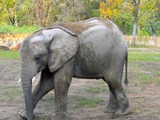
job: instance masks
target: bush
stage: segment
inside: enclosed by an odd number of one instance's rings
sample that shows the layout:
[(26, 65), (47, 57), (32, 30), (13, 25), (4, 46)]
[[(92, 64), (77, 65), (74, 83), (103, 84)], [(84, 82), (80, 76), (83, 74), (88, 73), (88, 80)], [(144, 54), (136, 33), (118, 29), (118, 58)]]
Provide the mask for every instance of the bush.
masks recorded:
[(39, 29), (39, 27), (37, 26), (27, 26), (17, 27), (10, 25), (2, 25), (4, 26), (0, 26), (0, 33), (31, 33)]

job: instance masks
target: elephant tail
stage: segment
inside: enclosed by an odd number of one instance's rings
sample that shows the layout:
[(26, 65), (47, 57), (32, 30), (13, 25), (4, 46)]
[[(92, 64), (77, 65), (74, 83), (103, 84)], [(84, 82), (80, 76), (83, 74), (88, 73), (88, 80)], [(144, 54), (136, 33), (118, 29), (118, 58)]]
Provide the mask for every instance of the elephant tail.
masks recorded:
[(125, 64), (124, 62), (125, 66), (125, 84), (127, 87), (128, 83), (128, 74), (127, 76), (128, 70), (128, 51), (125, 58)]

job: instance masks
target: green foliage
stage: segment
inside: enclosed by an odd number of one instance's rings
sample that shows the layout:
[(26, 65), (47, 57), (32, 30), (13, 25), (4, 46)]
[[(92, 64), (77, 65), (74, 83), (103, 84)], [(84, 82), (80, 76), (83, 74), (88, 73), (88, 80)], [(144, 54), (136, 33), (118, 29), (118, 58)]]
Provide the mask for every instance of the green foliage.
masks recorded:
[(33, 33), (35, 31), (39, 29), (39, 27), (37, 26), (25, 26), (17, 27), (10, 25), (2, 25), (4, 26), (0, 26), (0, 33)]
[[(105, 0), (104, 2), (100, 2), (100, 14), (102, 17), (106, 17), (110, 19), (116, 23), (123, 32), (123, 33), (128, 35), (132, 35), (133, 26), (134, 20), (134, 15), (135, 5), (133, 2), (133, 0), (122, 0), (124, 1), (118, 0)], [(152, 35), (153, 33), (152, 34), (151, 24), (159, 21), (158, 17), (159, 11), (158, 13), (160, 7), (159, 6), (158, 8), (159, 4), (158, 0), (140, 0), (139, 10), (138, 19), (138, 34), (139, 36), (148, 35)], [(156, 29), (154, 30), (157, 31), (157, 35), (160, 35), (159, 33), (160, 29), (158, 29), (156, 23), (155, 25)]]
[(19, 52), (15, 51), (11, 51), (7, 50), (9, 51), (0, 51), (0, 58), (5, 59), (19, 59)]
[[(17, 27), (22, 26), (26, 26), (27, 29), (29, 25), (30, 26), (37, 26), (44, 27), (49, 25), (56, 21), (77, 21), (99, 16), (108, 18), (115, 22), (123, 32), (125, 34), (130, 35), (132, 34), (134, 17), (133, 18), (134, 12), (134, 7), (133, 0), (78, 0), (49, 0), (45, 1), (39, 0), (34, 1), (32, 0), (24, 0), (26, 1), (18, 0), (0, 0), (0, 17), (1, 19), (0, 24), (1, 26), (6, 25), (12, 25)], [(138, 20), (138, 35), (142, 36), (145, 35), (153, 35), (151, 27), (151, 24), (154, 25), (156, 32), (156, 36), (160, 35), (160, 22), (159, 18), (160, 4), (157, 0), (140, 0)], [(9, 28), (3, 28), (6, 30), (0, 30), (5, 33), (10, 32)], [(17, 31), (13, 31), (13, 33), (18, 33), (16, 32), (24, 33), (22, 29)], [(26, 32), (29, 33), (31, 32)]]
[(155, 25), (155, 29), (158, 30), (156, 32), (157, 36), (160, 36), (160, 20), (156, 21), (154, 25)]

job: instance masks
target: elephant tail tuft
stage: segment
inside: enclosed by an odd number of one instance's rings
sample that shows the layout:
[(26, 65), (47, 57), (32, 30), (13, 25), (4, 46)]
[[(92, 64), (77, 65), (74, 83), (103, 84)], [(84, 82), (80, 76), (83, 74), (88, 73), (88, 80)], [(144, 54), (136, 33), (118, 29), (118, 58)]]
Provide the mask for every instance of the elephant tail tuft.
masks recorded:
[(125, 84), (127, 87), (129, 82), (128, 79), (128, 51), (125, 58)]

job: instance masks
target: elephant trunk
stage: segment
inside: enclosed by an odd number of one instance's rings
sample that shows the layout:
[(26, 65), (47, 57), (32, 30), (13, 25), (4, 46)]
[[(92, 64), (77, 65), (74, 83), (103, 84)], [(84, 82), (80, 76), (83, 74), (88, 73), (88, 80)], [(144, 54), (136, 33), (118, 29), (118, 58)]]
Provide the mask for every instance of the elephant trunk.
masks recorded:
[(25, 106), (27, 118), (27, 120), (32, 120), (33, 118), (33, 111), (32, 96), (32, 79), (35, 75), (34, 73), (30, 71), (28, 73), (27, 69), (22, 68), (21, 73), (22, 86), (25, 102)]
[[(32, 90), (32, 83), (28, 83), (28, 85), (25, 85), (27, 84), (22, 82), (24, 97), (25, 101), (25, 105), (27, 117), (27, 120), (32, 120), (33, 115), (33, 111), (32, 98), (31, 92)], [(29, 81), (31, 81), (30, 79)]]

